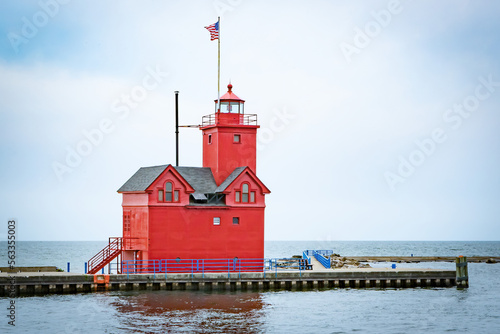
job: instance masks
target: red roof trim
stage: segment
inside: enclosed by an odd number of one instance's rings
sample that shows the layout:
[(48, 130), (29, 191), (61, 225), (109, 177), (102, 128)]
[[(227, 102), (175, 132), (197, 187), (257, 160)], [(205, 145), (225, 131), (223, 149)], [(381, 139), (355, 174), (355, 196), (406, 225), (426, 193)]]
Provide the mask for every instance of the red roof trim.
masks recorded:
[(159, 178), (169, 171), (171, 171), (183, 184), (186, 188), (186, 192), (189, 193), (194, 193), (195, 191), (194, 189), (170, 163), (165, 169), (151, 184), (146, 190), (146, 191), (151, 190), (151, 187), (156, 183)]
[(246, 167), (226, 188), (223, 192), (224, 194), (228, 194), (232, 191), (228, 189), (232, 189), (235, 182), (236, 182), (246, 173), (261, 187), (262, 191), (263, 194), (267, 194), (271, 193), (271, 192), (249, 167)]
[[(240, 98), (235, 94), (232, 91), (232, 85), (231, 83), (227, 86), (228, 88), (228, 92), (227, 92), (222, 96), (220, 98), (221, 101), (231, 101), (242, 102), (246, 102)], [(219, 100), (213, 100), (216, 102)]]

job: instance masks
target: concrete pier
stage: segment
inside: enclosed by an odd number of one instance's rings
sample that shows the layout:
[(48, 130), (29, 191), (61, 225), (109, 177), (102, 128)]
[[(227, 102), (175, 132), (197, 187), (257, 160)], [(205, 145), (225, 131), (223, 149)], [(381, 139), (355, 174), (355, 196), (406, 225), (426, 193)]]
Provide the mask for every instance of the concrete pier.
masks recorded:
[(65, 294), (104, 291), (155, 290), (196, 290), (209, 291), (213, 290), (232, 291), (288, 290), (293, 291), (338, 288), (392, 288), (396, 289), (422, 287), (447, 287), (456, 286), (456, 270), (425, 269), (407, 268), (398, 269), (376, 268), (355, 268), (318, 271), (286, 271), (259, 273), (228, 273), (180, 274), (138, 274), (104, 275), (106, 279), (89, 275), (69, 273), (44, 273), (40, 272), (32, 273), (0, 273), (0, 296), (8, 296), (13, 287), (17, 295)]

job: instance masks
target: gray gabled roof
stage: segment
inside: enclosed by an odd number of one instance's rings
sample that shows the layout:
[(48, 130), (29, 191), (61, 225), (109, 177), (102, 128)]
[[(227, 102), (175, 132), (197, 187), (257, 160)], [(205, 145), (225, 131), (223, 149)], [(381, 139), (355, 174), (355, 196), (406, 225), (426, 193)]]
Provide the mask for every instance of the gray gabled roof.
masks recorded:
[(210, 193), (214, 193), (217, 186), (210, 167), (181, 167), (177, 166), (179, 167), (174, 167), (188, 183), (192, 186), (196, 193), (202, 193), (200, 194)]
[(169, 165), (160, 165), (162, 166), (142, 167), (117, 191), (120, 192), (145, 191), (154, 181)]
[(228, 186), (244, 171), (246, 167), (237, 167), (221, 184), (221, 185), (216, 188), (215, 191), (217, 193), (225, 191)]
[[(185, 180), (189, 183), (196, 193), (214, 193), (217, 186), (210, 168), (208, 167), (174, 167)], [(117, 191), (122, 192), (145, 191), (160, 175), (169, 165), (160, 165), (162, 166), (142, 167)]]

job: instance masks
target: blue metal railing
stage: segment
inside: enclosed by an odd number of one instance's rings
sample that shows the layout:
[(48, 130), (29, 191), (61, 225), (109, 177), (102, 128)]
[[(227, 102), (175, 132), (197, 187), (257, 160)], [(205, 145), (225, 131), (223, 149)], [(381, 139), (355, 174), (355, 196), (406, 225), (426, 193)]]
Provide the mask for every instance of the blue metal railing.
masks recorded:
[(313, 255), (324, 267), (328, 269), (331, 268), (331, 264), (330, 259), (325, 257), (323, 254), (327, 255), (325, 254), (327, 253), (320, 253), (320, 251), (314, 251)]
[(303, 252), (303, 258), (307, 259), (310, 265), (312, 261), (309, 259), (313, 256), (326, 268), (331, 268), (331, 264), (330, 262), (329, 255), (333, 254), (333, 250), (306, 250), (304, 251)]
[[(304, 250), (301, 258), (289, 258), (233, 259), (178, 259), (144, 260), (126, 260), (119, 263), (108, 263), (108, 272), (128, 274), (140, 273), (149, 274), (187, 273), (195, 274), (200, 272), (204, 277), (204, 273), (228, 273), (229, 278), (231, 273), (252, 272), (262, 272), (265, 274), (271, 272), (286, 271), (286, 270), (299, 271), (301, 276), (301, 271), (311, 269), (311, 259), (313, 256), (326, 268), (331, 268), (329, 255), (333, 254), (333, 250)], [(87, 263), (85, 263), (85, 273), (87, 273)]]
[(228, 279), (231, 273), (238, 273), (238, 277), (243, 272), (264, 272), (264, 276), (268, 272), (273, 272), (277, 274), (278, 271), (293, 270), (300, 272), (305, 269), (305, 264), (303, 260), (298, 258), (278, 258), (266, 259), (263, 258), (259, 259), (172, 259), (150, 260), (128, 260), (122, 261), (122, 274), (158, 274), (162, 273), (166, 275), (169, 273), (189, 273), (192, 275), (201, 273), (204, 278), (204, 273), (228, 273)]
[(305, 250), (304, 253), (305, 253), (309, 256), (313, 256), (315, 252), (324, 256), (328, 255), (332, 255), (333, 254), (333, 250)]
[(310, 256), (312, 256), (312, 252), (311, 250), (311, 255), (309, 255), (309, 251), (307, 250), (305, 251), (303, 251), (303, 259), (306, 259), (309, 265), (310, 263), (311, 265), (311, 260)]

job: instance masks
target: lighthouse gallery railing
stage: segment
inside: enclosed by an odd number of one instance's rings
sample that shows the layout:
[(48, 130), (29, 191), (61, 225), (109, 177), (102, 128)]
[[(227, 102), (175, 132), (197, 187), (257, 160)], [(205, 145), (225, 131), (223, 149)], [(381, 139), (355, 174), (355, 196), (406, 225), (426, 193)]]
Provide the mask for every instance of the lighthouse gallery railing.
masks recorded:
[(249, 114), (227, 113), (216, 113), (212, 114), (206, 115), (202, 117), (202, 127), (210, 125), (218, 124), (219, 122), (225, 123), (243, 125), (257, 125), (257, 114)]

